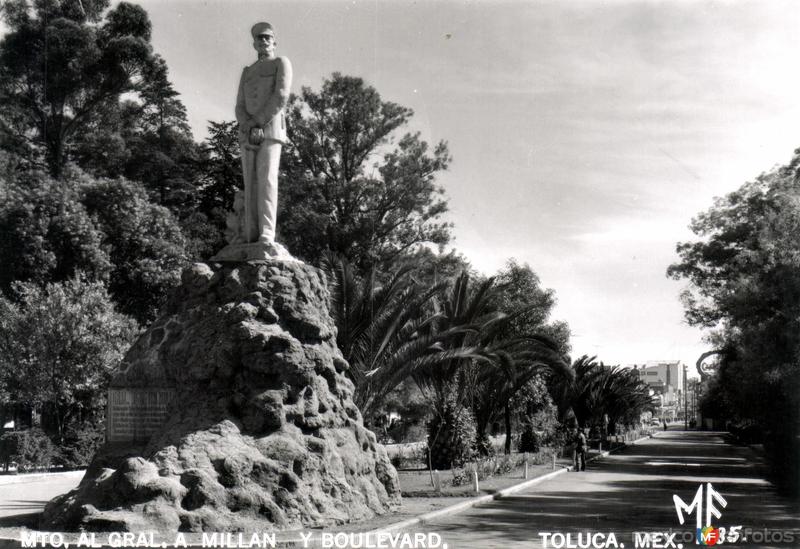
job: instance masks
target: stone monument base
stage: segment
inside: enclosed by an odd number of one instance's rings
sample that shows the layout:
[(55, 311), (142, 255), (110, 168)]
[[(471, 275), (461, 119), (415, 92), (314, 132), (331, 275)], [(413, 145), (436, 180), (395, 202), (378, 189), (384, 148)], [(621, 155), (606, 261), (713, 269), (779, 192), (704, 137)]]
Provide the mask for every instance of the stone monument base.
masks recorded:
[(401, 502), (398, 476), (385, 450), (366, 427), (353, 399), (354, 385), (347, 375), (348, 366), (336, 344), (336, 329), (328, 311), (329, 294), (322, 273), (300, 261), (268, 261), (197, 263), (188, 268), (159, 316), (131, 348), (110, 382), (108, 443), (98, 452), (78, 488), (51, 501), (45, 508), (39, 528), (44, 530), (229, 532), (298, 529), (356, 521), (392, 511)]
[(275, 260), (284, 261), (299, 261), (291, 255), (285, 247), (276, 242), (254, 242), (248, 243), (229, 244), (212, 257), (210, 261), (219, 262), (234, 262)]

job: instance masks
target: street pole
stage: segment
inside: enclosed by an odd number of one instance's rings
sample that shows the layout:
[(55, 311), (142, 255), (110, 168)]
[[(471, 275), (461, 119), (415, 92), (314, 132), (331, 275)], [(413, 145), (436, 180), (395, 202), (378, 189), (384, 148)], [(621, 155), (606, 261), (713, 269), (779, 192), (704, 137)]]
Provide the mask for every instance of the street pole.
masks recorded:
[(687, 377), (687, 371), (688, 367), (684, 363), (683, 370), (683, 385), (684, 407), (684, 430), (688, 432), (688, 410)]

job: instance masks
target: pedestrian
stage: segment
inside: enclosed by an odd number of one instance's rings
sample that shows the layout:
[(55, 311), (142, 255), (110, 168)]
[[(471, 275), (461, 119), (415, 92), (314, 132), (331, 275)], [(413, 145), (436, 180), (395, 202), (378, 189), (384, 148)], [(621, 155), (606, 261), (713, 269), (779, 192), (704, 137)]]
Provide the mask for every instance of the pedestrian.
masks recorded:
[(575, 447), (573, 455), (574, 467), (574, 471), (585, 471), (585, 466), (587, 446), (587, 440), (583, 430), (579, 427), (575, 431), (574, 443)]
[(666, 431), (668, 427), (666, 419), (663, 419), (663, 430)]

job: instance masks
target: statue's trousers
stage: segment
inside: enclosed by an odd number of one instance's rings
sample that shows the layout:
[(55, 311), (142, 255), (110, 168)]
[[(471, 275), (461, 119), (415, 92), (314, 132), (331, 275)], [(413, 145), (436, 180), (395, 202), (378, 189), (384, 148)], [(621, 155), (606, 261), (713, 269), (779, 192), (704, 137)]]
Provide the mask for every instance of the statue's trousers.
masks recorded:
[(273, 242), (275, 237), (277, 209), (278, 183), (278, 174), (282, 143), (266, 138), (259, 146), (245, 144), (241, 146), (241, 151), (245, 189), (244, 194), (245, 209), (244, 216), (244, 234), (247, 242)]

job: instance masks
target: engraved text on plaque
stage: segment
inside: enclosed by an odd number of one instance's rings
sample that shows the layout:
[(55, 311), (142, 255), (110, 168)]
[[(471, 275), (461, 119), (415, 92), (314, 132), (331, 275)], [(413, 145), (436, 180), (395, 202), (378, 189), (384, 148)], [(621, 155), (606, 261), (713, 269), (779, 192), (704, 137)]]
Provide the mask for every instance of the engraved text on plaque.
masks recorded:
[(166, 420), (168, 406), (174, 394), (174, 389), (110, 389), (108, 397), (107, 436), (107, 442), (140, 441), (147, 440)]

